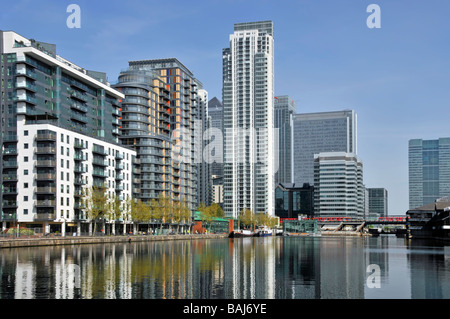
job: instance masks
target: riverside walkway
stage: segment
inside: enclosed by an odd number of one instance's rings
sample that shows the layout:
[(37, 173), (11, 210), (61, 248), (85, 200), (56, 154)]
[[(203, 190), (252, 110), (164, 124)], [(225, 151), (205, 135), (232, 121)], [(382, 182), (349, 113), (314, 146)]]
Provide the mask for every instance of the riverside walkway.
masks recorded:
[(146, 235), (114, 236), (80, 236), (54, 237), (46, 238), (48, 237), (32, 238), (16, 238), (12, 239), (4, 238), (0, 238), (0, 248), (9, 248), (30, 247), (49, 246), (68, 245), (91, 244), (124, 243), (155, 241), (191, 240), (224, 238), (228, 237), (228, 234), (193, 234), (191, 235)]

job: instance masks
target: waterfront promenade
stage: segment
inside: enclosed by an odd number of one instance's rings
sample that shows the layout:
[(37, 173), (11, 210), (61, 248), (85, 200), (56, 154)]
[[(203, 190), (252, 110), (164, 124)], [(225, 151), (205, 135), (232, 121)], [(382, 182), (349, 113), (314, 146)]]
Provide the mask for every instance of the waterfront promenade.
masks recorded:
[(141, 235), (119, 236), (79, 236), (74, 237), (68, 236), (64, 237), (34, 238), (16, 238), (12, 239), (4, 238), (0, 238), (0, 248), (10, 248), (27, 247), (48, 246), (69, 245), (88, 244), (124, 243), (152, 241), (163, 241), (186, 240), (209, 239), (222, 238), (226, 238), (229, 234), (194, 234), (190, 235)]

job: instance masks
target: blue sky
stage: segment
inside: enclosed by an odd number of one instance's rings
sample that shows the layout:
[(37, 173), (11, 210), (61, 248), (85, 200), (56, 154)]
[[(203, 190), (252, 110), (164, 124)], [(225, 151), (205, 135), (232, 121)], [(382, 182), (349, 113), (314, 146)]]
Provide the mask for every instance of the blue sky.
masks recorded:
[[(234, 0), (110, 1), (0, 0), (0, 29), (15, 31), (26, 37), (56, 44), (58, 54), (75, 63), (88, 69), (106, 72), (111, 83), (115, 83), (121, 70), (126, 69), (129, 60), (176, 57), (191, 70), (209, 92), (210, 98), (216, 96), (221, 100), (222, 48), (228, 47), (229, 34), (233, 32), (233, 23), (266, 20), (273, 20), (275, 32), (275, 95), (290, 95), (297, 103), (298, 113), (350, 109), (354, 109), (358, 115), (358, 154), (364, 162), (364, 182), (367, 187), (385, 187), (389, 193), (389, 214), (404, 214), (408, 208), (408, 140), (412, 138), (431, 139), (450, 136), (449, 115), (450, 94), (449, 31), (450, 2), (446, 0), (412, 1), (388, 0)], [(70, 29), (66, 26), (67, 6), (73, 2), (81, 7), (81, 29)], [(381, 29), (369, 29), (366, 24), (368, 4), (377, 3), (381, 9)]]

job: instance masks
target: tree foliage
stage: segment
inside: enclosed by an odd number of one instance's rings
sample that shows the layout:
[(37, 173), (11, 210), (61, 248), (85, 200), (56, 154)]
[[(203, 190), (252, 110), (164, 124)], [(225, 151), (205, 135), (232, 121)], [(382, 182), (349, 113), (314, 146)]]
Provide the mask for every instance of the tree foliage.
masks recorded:
[(93, 220), (94, 224), (93, 235), (96, 231), (97, 221), (101, 218), (106, 218), (109, 210), (108, 203), (108, 197), (105, 192), (107, 191), (105, 186), (94, 185), (90, 187), (84, 188), (82, 199), (83, 205), (89, 219)]

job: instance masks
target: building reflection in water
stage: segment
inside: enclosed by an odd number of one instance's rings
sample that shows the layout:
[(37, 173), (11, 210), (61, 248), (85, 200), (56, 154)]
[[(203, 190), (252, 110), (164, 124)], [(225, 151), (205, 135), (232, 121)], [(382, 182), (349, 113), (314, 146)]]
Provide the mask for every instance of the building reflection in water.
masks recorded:
[[(274, 237), (270, 238), (252, 238), (115, 244), (28, 248), (3, 250), (0, 256), (0, 299), (14, 298), (19, 299), (45, 298), (62, 299), (174, 299), (178, 298), (187, 299), (261, 299), (376, 298), (450, 298), (450, 288), (445, 285), (450, 279), (448, 251), (445, 247), (418, 246), (395, 238), (284, 238)], [(369, 264), (380, 265), (382, 290), (367, 289), (366, 281), (368, 274), (366, 270)]]

